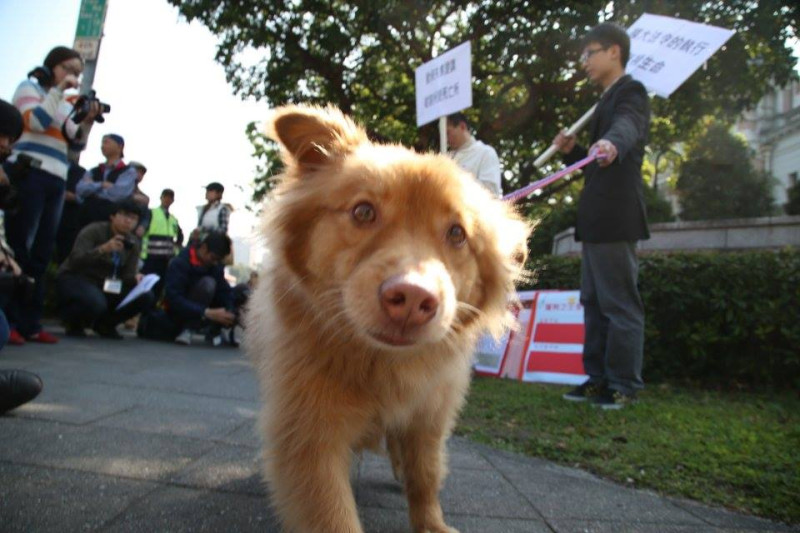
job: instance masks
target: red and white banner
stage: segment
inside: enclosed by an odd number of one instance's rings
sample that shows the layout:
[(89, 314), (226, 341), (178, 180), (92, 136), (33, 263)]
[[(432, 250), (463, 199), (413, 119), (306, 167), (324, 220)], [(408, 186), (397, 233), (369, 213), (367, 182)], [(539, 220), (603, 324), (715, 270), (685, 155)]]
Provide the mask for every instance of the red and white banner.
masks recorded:
[(517, 328), (498, 343), (487, 336), (480, 341), (476, 355), (475, 369), (478, 374), (526, 381), (565, 384), (580, 384), (588, 377), (584, 375), (582, 356), (584, 338), (583, 309), (579, 300), (579, 291), (523, 291), (518, 294), (521, 304), (515, 311), (518, 321)]
[(581, 384), (587, 379), (583, 367), (582, 356), (584, 337), (583, 310), (579, 297), (579, 291), (544, 291), (538, 293), (533, 315), (531, 319), (531, 336), (526, 355), (524, 371), (521, 377), (523, 381), (569, 384)]

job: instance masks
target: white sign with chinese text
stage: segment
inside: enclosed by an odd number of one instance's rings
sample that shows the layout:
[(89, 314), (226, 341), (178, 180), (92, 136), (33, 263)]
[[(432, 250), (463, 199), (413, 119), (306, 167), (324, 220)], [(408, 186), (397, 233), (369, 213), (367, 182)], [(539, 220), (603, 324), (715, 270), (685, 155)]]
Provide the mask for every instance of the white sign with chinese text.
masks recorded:
[(417, 126), (421, 126), (439, 118), (472, 106), (471, 73), (471, 46), (469, 41), (454, 48), (417, 68), (415, 74)]
[(630, 58), (627, 67), (627, 73), (644, 84), (648, 90), (666, 99), (693, 73), (715, 53), (730, 37), (735, 31), (722, 28), (675, 18), (645, 13), (627, 30), (631, 40)]

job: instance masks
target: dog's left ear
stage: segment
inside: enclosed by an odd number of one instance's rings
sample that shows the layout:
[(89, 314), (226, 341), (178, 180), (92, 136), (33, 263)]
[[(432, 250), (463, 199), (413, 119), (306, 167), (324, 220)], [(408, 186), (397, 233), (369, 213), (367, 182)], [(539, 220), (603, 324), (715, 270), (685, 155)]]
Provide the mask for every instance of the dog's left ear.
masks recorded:
[(268, 124), (267, 135), (281, 143), (284, 150), (284, 155), (301, 167), (311, 169), (327, 163), (334, 157), (347, 154), (368, 140), (366, 133), (351, 120), (333, 107), (322, 108), (311, 106), (285, 106), (277, 109)]

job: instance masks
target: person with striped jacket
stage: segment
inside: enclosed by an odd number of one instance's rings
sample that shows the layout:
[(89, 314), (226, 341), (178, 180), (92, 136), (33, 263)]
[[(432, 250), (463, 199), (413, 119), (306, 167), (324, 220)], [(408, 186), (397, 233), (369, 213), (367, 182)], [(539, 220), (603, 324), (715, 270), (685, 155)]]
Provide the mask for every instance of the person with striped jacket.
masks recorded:
[(13, 97), (13, 103), (23, 116), (23, 131), (4, 167), (7, 173), (13, 169), (17, 176), (20, 205), (18, 211), (5, 219), (5, 228), (8, 241), (24, 273), (36, 280), (33, 297), (24, 302), (11, 302), (7, 310), (12, 328), (8, 344), (23, 344), (27, 341), (50, 343), (58, 342), (56, 337), (42, 330), (40, 322), (44, 299), (43, 275), (53, 252), (57, 230), (63, 207), (68, 166), (68, 147), (82, 150), (95, 118), (100, 112), (99, 103), (92, 103), (89, 112), (81, 123), (76, 124), (71, 118), (77, 96), (67, 95), (66, 90), (78, 88), (83, 62), (79, 53), (67, 47), (60, 46), (52, 49), (47, 55), (42, 66), (35, 68), (18, 87)]

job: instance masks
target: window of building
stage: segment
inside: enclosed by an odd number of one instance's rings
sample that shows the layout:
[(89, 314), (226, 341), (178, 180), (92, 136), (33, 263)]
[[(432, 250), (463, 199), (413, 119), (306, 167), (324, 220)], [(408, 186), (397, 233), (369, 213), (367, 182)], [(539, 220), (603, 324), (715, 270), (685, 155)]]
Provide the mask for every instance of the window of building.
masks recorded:
[(793, 172), (789, 174), (789, 186), (793, 186), (797, 185), (798, 181), (798, 172)]

